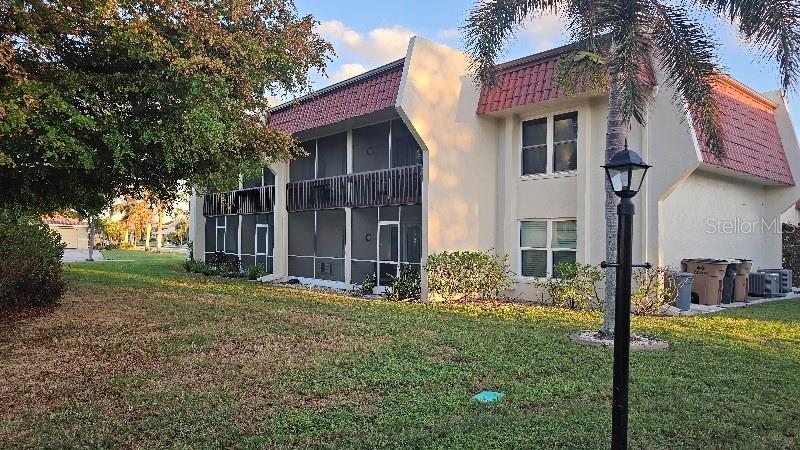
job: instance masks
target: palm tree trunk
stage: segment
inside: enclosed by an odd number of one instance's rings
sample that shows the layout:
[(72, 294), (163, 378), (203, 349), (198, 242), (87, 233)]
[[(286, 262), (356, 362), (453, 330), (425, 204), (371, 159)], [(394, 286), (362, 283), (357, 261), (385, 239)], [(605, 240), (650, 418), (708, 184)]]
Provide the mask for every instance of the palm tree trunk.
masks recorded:
[(95, 228), (94, 217), (90, 216), (88, 220), (89, 224), (89, 234), (88, 257), (88, 261), (93, 261), (94, 244), (95, 238)]
[(164, 209), (163, 205), (159, 202), (158, 207), (158, 222), (157, 231), (156, 244), (157, 252), (160, 252), (163, 242), (163, 233), (164, 213)]
[[(623, 148), (627, 139), (629, 130), (629, 121), (625, 119), (622, 109), (620, 100), (617, 94), (619, 87), (619, 81), (617, 75), (612, 75), (609, 88), (609, 98), (606, 141), (606, 160), (610, 159), (612, 155)], [(605, 201), (606, 235), (606, 262), (616, 262), (617, 254), (617, 214), (616, 209), (617, 199), (610, 184), (606, 178)], [(615, 304), (614, 299), (616, 280), (616, 271), (612, 268), (608, 268), (606, 279), (603, 323), (600, 332), (608, 334), (613, 333), (615, 322)]]

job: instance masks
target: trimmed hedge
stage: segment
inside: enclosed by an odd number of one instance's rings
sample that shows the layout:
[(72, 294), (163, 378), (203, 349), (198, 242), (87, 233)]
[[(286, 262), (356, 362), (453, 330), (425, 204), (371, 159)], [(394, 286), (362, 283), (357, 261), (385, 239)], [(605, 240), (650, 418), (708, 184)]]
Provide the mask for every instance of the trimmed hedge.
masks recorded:
[(513, 283), (512, 274), (509, 267), (508, 256), (504, 255), (499, 257), (489, 251), (464, 251), (450, 252), (446, 251), (428, 256), (425, 267), (429, 290), (446, 301), (450, 302), (468, 299), (488, 299), (497, 298), (501, 292), (511, 287)]
[(59, 234), (51, 229), (37, 218), (17, 216), (7, 211), (0, 211), (0, 308), (15, 308), (44, 305), (57, 302), (63, 295), (67, 288), (63, 273), (62, 259), (65, 245), (61, 241)]

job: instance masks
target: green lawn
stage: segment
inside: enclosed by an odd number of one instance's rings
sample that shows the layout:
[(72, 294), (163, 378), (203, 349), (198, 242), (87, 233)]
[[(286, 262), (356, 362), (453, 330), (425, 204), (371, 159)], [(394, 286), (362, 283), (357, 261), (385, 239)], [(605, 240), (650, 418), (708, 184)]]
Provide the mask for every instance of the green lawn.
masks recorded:
[[(274, 448), (281, 447), (362, 448), (608, 448), (610, 428), (611, 351), (573, 345), (568, 337), (573, 331), (598, 327), (599, 315), (551, 308), (495, 308), (426, 306), (360, 300), (280, 288), (252, 282), (224, 280), (185, 274), (179, 264), (183, 256), (116, 251), (105, 256), (136, 261), (73, 264), (69, 269), (70, 292), (59, 307), (0, 319), (0, 447)], [(634, 331), (671, 341), (671, 350), (632, 354), (630, 438), (632, 448), (796, 449), (800, 447), (800, 301), (788, 300), (703, 317), (634, 319)], [(477, 404), (469, 398), (482, 389), (501, 390), (507, 396), (496, 404)]]

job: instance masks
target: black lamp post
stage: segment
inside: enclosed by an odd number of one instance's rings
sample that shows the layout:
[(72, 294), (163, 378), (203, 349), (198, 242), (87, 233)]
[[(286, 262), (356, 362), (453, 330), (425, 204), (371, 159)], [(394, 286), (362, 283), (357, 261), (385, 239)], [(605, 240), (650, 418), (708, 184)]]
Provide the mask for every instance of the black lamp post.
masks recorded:
[[(612, 405), (612, 449), (627, 449), (629, 362), (630, 340), (630, 304), (632, 269), (632, 229), (635, 210), (632, 199), (640, 189), (647, 171), (652, 166), (646, 165), (638, 154), (628, 149), (626, 141), (625, 148), (613, 155), (604, 168), (615, 193), (620, 199), (617, 210), (618, 224), (617, 263), (604, 263), (600, 266), (616, 268), (615, 320), (614, 339), (613, 386)], [(635, 266), (649, 267), (649, 264)]]

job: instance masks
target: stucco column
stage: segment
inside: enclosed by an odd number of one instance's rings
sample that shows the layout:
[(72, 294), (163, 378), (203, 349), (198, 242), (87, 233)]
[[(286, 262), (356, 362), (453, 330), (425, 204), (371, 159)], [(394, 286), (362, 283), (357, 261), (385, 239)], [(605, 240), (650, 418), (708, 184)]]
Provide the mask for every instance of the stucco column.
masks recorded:
[(199, 260), (204, 260), (205, 250), (205, 222), (206, 218), (203, 214), (203, 196), (198, 196), (194, 189), (189, 204), (189, 228), (188, 237), (193, 246), (193, 258)]
[(425, 267), (428, 255), (429, 227), (428, 221), (429, 217), (428, 206), (429, 208), (428, 193), (428, 188), (430, 180), (430, 158), (429, 151), (423, 149), (423, 177), (422, 184), (421, 221), (422, 221), (421, 228), (422, 237), (421, 242), (421, 301), (426, 302), (430, 301), (429, 296), (429, 292)]
[(288, 182), (289, 168), (288, 163), (277, 163), (269, 166), (275, 175), (275, 184), (274, 222), (273, 265), (273, 275), (269, 278), (274, 280), (286, 278), (288, 275), (288, 219), (286, 195), (286, 186)]
[(515, 272), (519, 266), (518, 243), (517, 192), (516, 188), (519, 178), (519, 174), (516, 169), (517, 165), (516, 135), (519, 118), (515, 115), (509, 115), (504, 120), (498, 165), (502, 169), (498, 180), (501, 190), (498, 202), (500, 213), (498, 230), (503, 230), (498, 235), (499, 241), (497, 249), (497, 253), (509, 255), (509, 263)]
[(352, 208), (345, 208), (345, 235), (344, 258), (344, 280), (350, 290), (352, 287), (352, 281), (351, 266), (352, 254), (351, 250), (352, 236)]
[[(346, 284), (352, 289), (352, 269), (351, 265), (352, 257), (352, 208), (345, 208), (345, 224), (344, 271), (344, 279)], [(347, 132), (346, 149), (347, 174), (353, 173), (353, 135), (352, 128), (348, 128)], [(352, 184), (348, 184), (347, 189), (352, 189)]]

